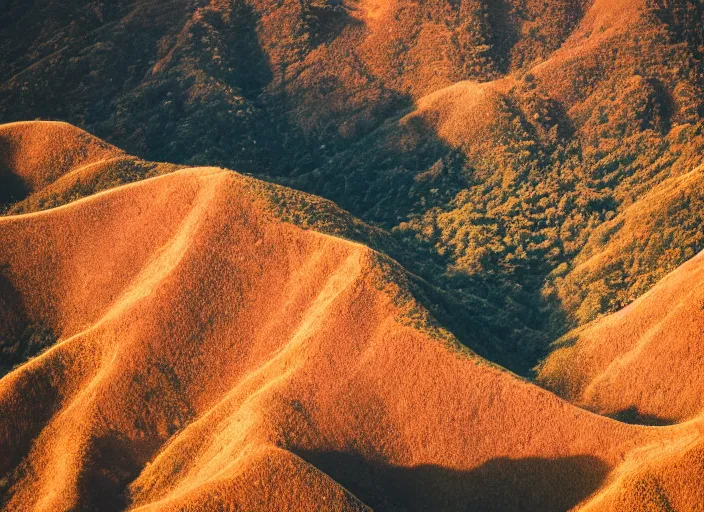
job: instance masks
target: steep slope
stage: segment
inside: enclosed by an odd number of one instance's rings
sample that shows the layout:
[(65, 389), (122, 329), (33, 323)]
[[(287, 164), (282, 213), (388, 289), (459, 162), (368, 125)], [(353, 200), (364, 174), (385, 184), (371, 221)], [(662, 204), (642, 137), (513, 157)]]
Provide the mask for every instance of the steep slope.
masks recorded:
[[(308, 174), (287, 182), (333, 199), (365, 219), (383, 222), (409, 244), (433, 249), (445, 266), (445, 273), (438, 279), (436, 267), (419, 262), (413, 270), (456, 292), (470, 290), (518, 318), (505, 342), (515, 350), (515, 357), (500, 362), (525, 375), (529, 370), (518, 361), (537, 361), (546, 354), (546, 341), (622, 306), (649, 289), (663, 273), (663, 258), (651, 258), (644, 244), (635, 244), (628, 278), (602, 279), (612, 269), (596, 267), (591, 274), (579, 274), (584, 248), (639, 199), (663, 183), (697, 169), (702, 163), (701, 80), (701, 7), (685, 2), (593, 2), (562, 46), (543, 61), (510, 76), (485, 83), (458, 82), (418, 100), (414, 109), (386, 122), (372, 134)], [(704, 247), (696, 229), (697, 209), (689, 218), (687, 209), (677, 213), (669, 237), (660, 237), (649, 219), (650, 232), (640, 227), (640, 235), (662, 240), (661, 254), (669, 257), (666, 270), (670, 270)], [(694, 191), (684, 185), (683, 193)]]
[(704, 168), (700, 166), (688, 172), (674, 172), (674, 177), (667, 179), (640, 197), (612, 219), (608, 220), (595, 229), (567, 272), (562, 269), (557, 270), (553, 279), (555, 294), (566, 309), (573, 311), (581, 324), (589, 323), (603, 312), (622, 308), (644, 293), (683, 262), (692, 258), (704, 245), (701, 227), (704, 217), (704, 199), (702, 191)]
[[(56, 179), (47, 185), (33, 190), (23, 200), (6, 204), (3, 209), (8, 214), (32, 213), (63, 205), (98, 192), (136, 181), (169, 173), (184, 167), (171, 164), (149, 162), (122, 153), (114, 158), (98, 159), (88, 165), (57, 165), (49, 160), (42, 171), (51, 174)], [(318, 230), (360, 242), (403, 261), (415, 261), (418, 257), (407, 245), (400, 243), (385, 230), (371, 227), (348, 214), (343, 214), (335, 204), (318, 197), (258, 181), (257, 192), (269, 198), (281, 218), (305, 227), (313, 224)], [(423, 302), (465, 342), (471, 341), (471, 348), (481, 355), (494, 357), (502, 362), (511, 360), (512, 350), (503, 343), (508, 317), (482, 299), (467, 293), (463, 301), (458, 301), (448, 294), (414, 276), (411, 284), (416, 294), (423, 297)], [(22, 137), (12, 138), (19, 130), (5, 130), (7, 145), (13, 144), (18, 162), (26, 152), (41, 154), (41, 144), (29, 145), (28, 141), (40, 141), (47, 146), (49, 155), (53, 149), (65, 143), (73, 153), (91, 154), (91, 144), (98, 140), (82, 131), (63, 123), (35, 121), (23, 123), (12, 123), (6, 127), (22, 127)], [(7, 355), (9, 359), (0, 366), (9, 367), (23, 354), (36, 352), (52, 338), (41, 326), (27, 325), (28, 332), (17, 334)], [(485, 318), (493, 319), (487, 326)]]
[(216, 0), (193, 2), (182, 0), (95, 2), (87, 9), (59, 0), (10, 1), (0, 21), (6, 65), (0, 71), (0, 111), (5, 121), (57, 117), (76, 123), (137, 153), (159, 160), (225, 163), (255, 169), (270, 160), (264, 146), (293, 158), (293, 162), (270, 162), (274, 167), (303, 165), (321, 140), (355, 139), (379, 125), (385, 116), (416, 98), (462, 79), (493, 79), (521, 62), (556, 49), (581, 17), (582, 0), (557, 0), (547, 3), (534, 0), (512, 0), (507, 2), (427, 0), (413, 6), (397, 1), (380, 3), (375, 0), (255, 0), (235, 3)]
[(624, 309), (565, 336), (557, 342), (555, 350), (540, 367), (538, 381), (578, 404), (603, 414), (620, 415), (632, 421), (674, 422), (700, 415), (704, 409), (704, 384), (701, 380), (701, 362), (704, 355), (704, 346), (701, 337), (704, 267), (704, 255), (700, 253), (659, 282), (652, 290)]
[(667, 512), (674, 510), (684, 510), (698, 512), (704, 510), (704, 494), (699, 484), (690, 485), (689, 482), (700, 481), (704, 468), (704, 447), (700, 436), (690, 438), (684, 437), (676, 441), (670, 441), (641, 450), (637, 459), (632, 461), (625, 461), (622, 465), (612, 476), (611, 483), (598, 493), (580, 510), (592, 512), (603, 511), (646, 510), (650, 511)]
[[(0, 379), (0, 434), (0, 492), (7, 510), (123, 509), (160, 510), (210, 510), (230, 506), (258, 510), (452, 510), (469, 507), (481, 510), (566, 510), (593, 499), (643, 501), (627, 483), (657, 469), (664, 474), (690, 475), (691, 481), (658, 480), (658, 492), (672, 503), (699, 504), (697, 450), (704, 426), (700, 420), (658, 429), (623, 424), (579, 409), (464, 350), (410, 293), (410, 278), (392, 260), (362, 245), (316, 231), (315, 208), (306, 214), (308, 230), (281, 220), (309, 199), (222, 169), (188, 169), (110, 190), (47, 211), (0, 218), (1, 317), (13, 320), (0, 325), (2, 341), (21, 335), (27, 325), (39, 326), (54, 337), (48, 347)], [(321, 226), (354, 224), (343, 211), (327, 209)]]

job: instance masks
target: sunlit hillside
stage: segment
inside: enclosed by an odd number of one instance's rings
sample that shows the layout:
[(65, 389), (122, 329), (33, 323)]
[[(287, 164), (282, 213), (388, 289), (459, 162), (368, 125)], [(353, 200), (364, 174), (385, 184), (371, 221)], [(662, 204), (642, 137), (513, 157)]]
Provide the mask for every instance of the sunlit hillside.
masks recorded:
[[(223, 169), (189, 168), (97, 192), (47, 210), (0, 218), (3, 358), (14, 363), (0, 380), (0, 412), (0, 448), (0, 488), (4, 510), (217, 510), (229, 507), (258, 510), (513, 510), (555, 511), (594, 507), (598, 510), (623, 510), (622, 504), (667, 501), (682, 510), (694, 510), (704, 497), (698, 484), (702, 435), (701, 406), (687, 409), (688, 422), (663, 428), (630, 425), (585, 411), (474, 354), (438, 323), (425, 288), (388, 256), (344, 237), (355, 236), (381, 246), (388, 235), (356, 220), (330, 203)], [(108, 146), (67, 125), (34, 123), (2, 128), (25, 135), (17, 154), (37, 152), (40, 133), (50, 139), (45, 151), (55, 151), (59, 132), (67, 151), (95, 161)], [(668, 402), (651, 405), (657, 414), (666, 414)], [(684, 385), (696, 395), (697, 382)], [(681, 270), (696, 268), (697, 259)]]
[(701, 273), (704, 241), (704, 2), (697, 0), (99, 0), (9, 0), (0, 9), (0, 510), (367, 510), (702, 511), (704, 396)]
[[(507, 2), (430, 0), (414, 3), (368, 0), (305, 0), (191, 3), (186, 1), (95, 3), (89, 8), (47, 0), (10, 4), (1, 25), (5, 63), (0, 73), (0, 114), (5, 121), (45, 118), (71, 122), (142, 158), (184, 164), (222, 165), (269, 178), (336, 201), (366, 221), (389, 229), (405, 248), (407, 266), (472, 308), (476, 297), (488, 305), (478, 316), (490, 347), (497, 332), (506, 350), (489, 350), (484, 354), (525, 375), (547, 352), (550, 341), (574, 327), (623, 306), (652, 286), (662, 264), (635, 254), (644, 264), (631, 269), (625, 289), (596, 273), (577, 276), (573, 270), (594, 230), (623, 212), (645, 192), (666, 179), (694, 170), (702, 161), (702, 6), (692, 1), (628, 0), (512, 0)], [(677, 233), (684, 249), (667, 262), (668, 271), (702, 248), (695, 234)], [(579, 278), (579, 290), (564, 288)], [(666, 243), (663, 252), (680, 250)], [(505, 319), (491, 311), (509, 311)]]

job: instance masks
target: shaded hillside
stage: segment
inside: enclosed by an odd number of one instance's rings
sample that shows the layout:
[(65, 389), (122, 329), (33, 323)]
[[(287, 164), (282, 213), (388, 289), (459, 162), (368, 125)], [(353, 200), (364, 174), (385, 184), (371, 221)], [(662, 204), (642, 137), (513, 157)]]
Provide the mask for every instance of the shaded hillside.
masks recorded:
[[(7, 0), (0, 16), (0, 177), (0, 507), (4, 510), (317, 510), (704, 511), (704, 383), (701, 369), (704, 113), (704, 4), (693, 0), (123, 0), (115, 1)], [(535, 378), (541, 388), (511, 372)]]
[[(421, 98), (409, 112), (386, 121), (380, 128), (312, 172), (286, 182), (332, 198), (366, 219), (383, 222), (409, 243), (432, 247), (448, 266), (443, 287), (460, 291), (470, 289), (524, 320), (534, 342), (521, 345), (526, 336), (517, 332), (510, 342), (529, 360), (542, 350), (540, 332), (556, 335), (621, 306), (611, 296), (637, 296), (653, 283), (639, 288), (615, 283), (599, 288), (599, 270), (566, 301), (559, 279), (575, 267), (575, 261), (595, 229), (625, 211), (635, 200), (665, 180), (690, 172), (702, 163), (701, 72), (700, 50), (681, 40), (681, 26), (688, 25), (688, 37), (701, 37), (701, 10), (685, 2), (661, 6), (635, 1), (626, 4), (594, 1), (564, 44), (540, 64), (489, 83), (460, 82)], [(684, 248), (703, 249), (697, 233), (673, 224), (674, 236), (664, 239), (662, 252), (674, 256), (667, 264), (670, 270), (687, 259)], [(634, 257), (644, 264), (630, 268), (629, 280), (642, 283), (662, 272), (662, 262), (635, 253)], [(698, 214), (683, 207), (677, 216), (693, 226)]]
[[(360, 244), (318, 232), (307, 212), (308, 230), (283, 220), (311, 198), (281, 188), (273, 200), (269, 185), (219, 168), (188, 169), (105, 191), (46, 211), (0, 218), (2, 285), (0, 305), (55, 334), (57, 342), (0, 379), (0, 417), (14, 420), (0, 422), (0, 479), (4, 510), (120, 509), (149, 510), (216, 509), (228, 505), (257, 510), (434, 510), (455, 510), (468, 503), (481, 510), (563, 510), (597, 501), (603, 510), (617, 510), (624, 499), (641, 503), (641, 487), (627, 483), (656, 471), (682, 474), (686, 480), (657, 479), (657, 496), (690, 510), (701, 498), (695, 444), (702, 436), (701, 420), (661, 429), (627, 425), (586, 412), (464, 350), (413, 296), (406, 273), (383, 255)], [(347, 223), (340, 212), (328, 218), (334, 226)]]
[(0, 205), (4, 206), (24, 200), (30, 195), (48, 186), (72, 170), (93, 165), (111, 159), (119, 159), (126, 156), (119, 150), (75, 127), (61, 123), (41, 123), (42, 129), (37, 129), (36, 123), (14, 123), (0, 126), (0, 178), (3, 184), (3, 190)]
[(7, 190), (5, 197), (0, 197), (0, 208), (10, 214), (25, 213), (56, 207), (109, 188), (173, 171), (183, 167), (178, 165), (147, 162), (126, 154), (120, 150), (67, 123), (34, 121), (11, 123), (0, 126), (0, 177)]
[[(543, 19), (540, 2), (520, 0), (497, 8), (492, 2), (431, 0), (415, 8), (400, 2), (299, 0), (236, 2), (171, 0), (155, 1), (93, 2), (88, 8), (56, 0), (38, 0), (29, 2), (10, 2), (0, 21), (5, 64), (0, 74), (1, 110), (3, 122), (41, 117), (68, 120), (151, 159), (190, 162), (227, 163), (242, 168), (294, 169), (321, 160), (314, 153), (322, 143), (334, 147), (336, 141), (358, 138), (380, 124), (385, 116), (423, 94), (461, 79), (496, 77), (526, 55), (541, 54), (558, 47), (575, 21), (552, 28), (554, 19), (577, 20), (576, 0), (559, 0), (548, 11), (555, 16)], [(514, 60), (510, 53), (522, 42), (525, 47)], [(503, 41), (502, 33), (512, 33), (510, 41)]]
[(612, 311), (625, 306), (647, 291), (681, 263), (695, 256), (704, 245), (704, 235), (701, 230), (704, 219), (704, 204), (702, 194), (704, 169), (698, 167), (689, 172), (679, 173), (657, 185), (618, 214), (595, 229), (567, 272), (560, 268), (554, 275), (555, 292), (568, 309), (573, 310), (581, 323), (587, 323), (605, 311)]

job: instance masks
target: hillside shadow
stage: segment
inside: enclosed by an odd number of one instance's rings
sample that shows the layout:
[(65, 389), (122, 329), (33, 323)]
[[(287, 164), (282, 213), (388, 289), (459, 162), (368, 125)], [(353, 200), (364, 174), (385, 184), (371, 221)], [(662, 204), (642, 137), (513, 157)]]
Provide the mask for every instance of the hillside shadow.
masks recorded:
[[(434, 126), (422, 116), (403, 117), (405, 110), (346, 149), (336, 152), (317, 168), (281, 182), (287, 185), (330, 199), (366, 222), (392, 230), (398, 250), (377, 249), (390, 255), (409, 271), (431, 284), (418, 299), (442, 325), (452, 332), (461, 342), (480, 355), (521, 375), (529, 376), (536, 364), (548, 354), (550, 343), (556, 338), (549, 325), (563, 325), (565, 314), (560, 302), (548, 301), (541, 293), (546, 278), (554, 268), (539, 256), (531, 255), (511, 269), (496, 264), (488, 271), (469, 272), (457, 267), (451, 248), (441, 238), (446, 235), (428, 223), (420, 230), (401, 223), (424, 218), (427, 212), (452, 212), (454, 199), (477, 185), (471, 162), (461, 149), (454, 147), (438, 135)], [(485, 224), (510, 222), (485, 211), (485, 217), (457, 215), (454, 220), (460, 229), (480, 231)]]
[[(53, 331), (45, 325), (32, 319), (28, 316), (21, 296), (7, 275), (7, 265), (0, 265), (0, 380), (17, 365), (22, 364), (56, 342), (57, 338)], [(0, 510), (2, 510), (4, 501), (10, 497), (4, 492), (11, 487), (14, 481), (19, 481), (27, 468), (20, 463), (27, 456), (34, 441), (57, 408), (59, 402), (56, 398), (55, 386), (50, 377), (37, 372), (26, 376), (25, 386), (35, 396), (43, 398), (31, 404), (27, 410), (23, 410), (22, 406), (17, 404), (19, 423), (9, 422), (13, 443), (7, 446), (8, 450), (0, 450)], [(53, 370), (59, 373), (63, 370), (61, 363), (57, 363)], [(22, 424), (21, 430), (14, 428)]]
[(79, 485), (84, 490), (80, 494), (85, 501), (81, 505), (81, 510), (99, 510), (103, 512), (115, 512), (128, 509), (131, 500), (129, 495), (128, 486), (139, 474), (142, 469), (158, 448), (158, 443), (149, 440), (135, 441), (116, 431), (109, 431), (103, 435), (92, 439), (86, 451), (86, 464), (83, 470)]
[[(26, 198), (29, 194), (29, 188), (22, 178), (13, 173), (0, 164), (0, 214), (11, 205)], [(0, 152), (3, 151), (2, 143), (0, 143)]]
[(7, 269), (0, 265), (0, 378), (7, 374), (13, 367), (22, 364), (54, 344), (58, 339), (53, 330), (39, 321), (32, 321), (27, 315), (21, 297), (10, 280), (6, 276)]
[(193, 49), (201, 57), (200, 64), (210, 75), (242, 91), (244, 98), (255, 99), (273, 78), (267, 55), (260, 44), (256, 30), (257, 20), (253, 8), (244, 3), (234, 3), (229, 17), (217, 11), (206, 11), (203, 15), (202, 21), (191, 28), (194, 34), (194, 40), (202, 44), (200, 40), (208, 37), (211, 30), (221, 37), (223, 43), (219, 49), (221, 53), (215, 63), (223, 62), (223, 64), (214, 64), (213, 58), (206, 58), (211, 51), (205, 43), (202, 48), (198, 47)]
[(511, 8), (509, 4), (506, 0), (494, 0), (487, 3), (487, 15), (491, 32), (490, 42), (494, 59), (500, 72), (505, 75), (510, 70), (511, 64), (511, 51), (520, 39), (520, 35), (516, 27), (511, 21)]
[(359, 20), (351, 16), (350, 12), (355, 10), (355, 7), (348, 5), (344, 0), (325, 0), (315, 3), (311, 3), (309, 7), (308, 22), (312, 30), (311, 37), (312, 43), (314, 47), (329, 43), (339, 36), (348, 25), (355, 25), (360, 27), (364, 24)]
[(635, 405), (609, 415), (607, 415), (611, 418), (624, 423), (648, 426), (667, 426), (676, 424), (677, 421), (653, 415), (641, 413)]
[[(156, 75), (152, 72), (162, 28), (159, 24), (145, 28), (139, 18), (131, 18), (123, 30), (113, 33), (110, 28), (86, 36), (91, 48), (103, 48), (100, 54), (87, 53), (73, 65), (70, 59), (53, 82), (61, 97), (41, 95), (42, 89), (32, 89), (19, 101), (19, 91), (0, 99), (0, 109), (10, 118), (52, 117), (70, 121), (137, 155), (156, 160), (203, 165), (221, 165), (262, 177), (277, 176), (277, 182), (331, 199), (366, 221), (388, 229), (434, 210), (448, 210), (457, 194), (479, 184), (471, 181), (474, 170), (460, 151), (439, 137), (434, 126), (417, 116), (400, 122), (415, 103), (409, 92), (384, 82), (362, 58), (349, 58), (343, 74), (326, 59), (311, 60), (308, 65), (273, 70), (266, 41), (260, 40), (260, 14), (244, 3), (235, 5), (229, 17), (216, 10), (204, 10), (198, 22), (189, 28), (193, 44), (184, 48), (175, 47), (173, 58)], [(560, 318), (560, 312), (545, 314), (549, 307), (539, 293), (550, 269), (535, 260), (512, 273), (496, 267), (469, 276), (452, 270), (455, 263), (447, 242), (400, 230), (397, 236), (402, 249), (389, 255), (439, 290), (424, 305), (466, 345), (484, 357), (525, 376), (546, 355), (553, 336), (545, 332), (546, 318)], [(322, 0), (314, 2), (301, 30), (310, 32), (297, 51), (323, 55), (342, 33), (351, 46), (364, 36), (360, 20), (353, 15), (354, 2)], [(457, 226), (481, 229), (494, 219), (457, 218)], [(508, 4), (503, 0), (492, 9), (492, 23), (501, 23)], [(15, 200), (23, 198), (20, 183), (1, 191)], [(203, 73), (225, 87), (204, 87)], [(505, 49), (509, 53), (514, 36), (503, 30)], [(282, 44), (298, 41), (291, 34), (281, 33)], [(93, 70), (91, 81), (81, 82), (87, 68)]]
[(390, 465), (382, 461), (370, 461), (357, 454), (340, 452), (299, 452), (298, 455), (328, 475), (376, 511), (403, 511), (407, 510), (469, 512), (562, 512), (571, 509), (597, 490), (608, 474), (608, 466), (598, 458), (587, 456), (575, 456), (556, 459), (536, 458), (515, 459), (501, 458), (493, 459), (472, 470), (464, 471), (432, 465), (401, 467)]

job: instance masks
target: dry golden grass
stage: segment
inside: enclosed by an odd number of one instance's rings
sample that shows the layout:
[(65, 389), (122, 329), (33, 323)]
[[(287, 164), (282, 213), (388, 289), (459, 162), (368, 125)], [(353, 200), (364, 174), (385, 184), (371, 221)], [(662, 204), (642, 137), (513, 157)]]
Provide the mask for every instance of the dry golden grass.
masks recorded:
[(401, 126), (414, 123), (416, 117), (422, 119), (424, 126), (433, 128), (433, 133), (453, 147), (464, 147), (468, 152), (477, 151), (486, 144), (494, 142), (494, 132), (499, 121), (499, 113), (501, 102), (515, 81), (511, 78), (486, 83), (460, 82), (440, 90), (421, 99), (418, 103), (416, 110), (401, 120)]
[[(311, 200), (225, 170), (197, 167), (102, 192), (47, 211), (0, 218), (0, 266), (3, 270), (0, 303), (27, 321), (47, 326), (59, 337), (56, 344), (0, 379), (0, 490), (5, 510), (133, 509), (138, 510), (367, 510), (366, 506), (383, 510), (563, 510), (590, 504), (597, 510), (622, 510), (646, 492), (686, 508), (700, 497), (702, 419), (659, 429), (625, 424), (589, 413), (473, 355), (455, 350), (451, 335), (438, 329), (409, 294), (402, 275), (390, 274), (386, 258), (363, 245), (318, 232), (314, 220), (302, 223), (307, 229), (282, 220)], [(330, 232), (336, 212), (329, 208), (322, 227)], [(656, 490), (642, 490), (648, 477), (656, 480)]]
[(704, 356), (704, 345), (701, 339), (701, 325), (704, 318), (704, 290), (702, 286), (704, 267), (701, 253), (660, 281), (652, 290), (619, 312), (596, 321), (558, 340), (555, 349), (539, 369), (538, 381), (578, 404), (603, 414), (615, 414), (632, 409), (640, 416), (665, 421), (681, 421), (700, 415), (704, 410), (704, 383), (701, 378), (701, 363)]
[[(472, 315), (482, 327), (484, 347), (494, 346), (499, 331), (506, 349), (482, 351), (525, 376), (545, 351), (550, 340), (576, 325), (619, 308), (611, 298), (617, 285), (586, 281), (589, 298), (579, 293), (566, 302), (554, 301), (552, 271), (566, 272), (592, 232), (601, 224), (622, 213), (635, 196), (671, 176), (669, 169), (679, 155), (668, 133), (686, 131), (690, 149), (702, 146), (702, 4), (688, 0), (425, 0), (417, 2), (367, 0), (119, 1), (110, 6), (54, 5), (57, 0), (9, 5), (0, 45), (7, 64), (0, 72), (0, 114), (4, 119), (57, 118), (70, 120), (139, 155), (181, 163), (225, 166), (280, 179), (285, 184), (335, 200), (361, 218), (397, 231), (408, 256), (404, 263), (464, 304), (486, 302), (488, 311)], [(143, 165), (119, 158), (85, 169), (90, 186), (69, 179), (13, 208), (12, 213), (25, 213), (59, 204), (129, 180), (104, 178), (116, 167)], [(645, 282), (662, 270), (647, 262), (635, 270), (632, 280)], [(686, 247), (701, 249), (701, 241), (690, 232), (680, 237)], [(650, 285), (625, 289), (622, 298), (641, 294)], [(170, 170), (159, 168), (133, 173), (148, 178)], [(669, 261), (673, 267), (683, 262), (678, 256)]]
[(129, 155), (69, 124), (56, 122), (34, 121), (0, 125), (0, 171), (5, 170), (8, 176), (0, 176), (8, 183), (12, 183), (19, 194), (9, 206), (7, 213), (14, 214), (29, 213), (62, 205), (106, 189), (135, 181), (168, 173), (183, 167), (178, 165), (147, 162)]
[(52, 183), (69, 172), (94, 165), (99, 165), (103, 162), (127, 156), (120, 150), (67, 123), (55, 122), (36, 122), (32, 121), (0, 125), (0, 167), (4, 167), (20, 178), (24, 183), (28, 192), (36, 191)]

